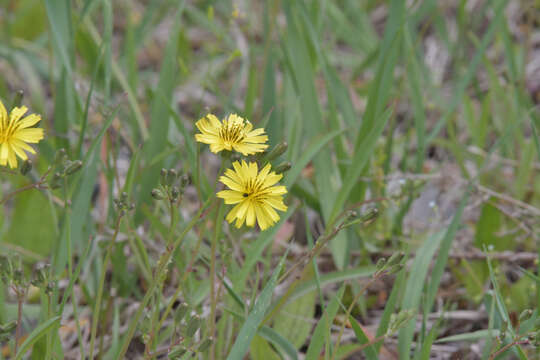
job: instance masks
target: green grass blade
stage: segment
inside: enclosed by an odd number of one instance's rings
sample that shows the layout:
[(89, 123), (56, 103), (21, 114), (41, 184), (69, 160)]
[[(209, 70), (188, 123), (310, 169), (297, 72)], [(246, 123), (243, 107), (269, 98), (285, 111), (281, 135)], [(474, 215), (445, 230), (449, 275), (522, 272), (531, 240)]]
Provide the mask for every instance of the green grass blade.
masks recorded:
[[(349, 320), (357, 339), (361, 344), (365, 344), (369, 342), (369, 339), (355, 318), (350, 314)], [(365, 355), (367, 360), (379, 360), (378, 356), (377, 351), (374, 345), (371, 345), (366, 347), (363, 351)]]
[(54, 330), (59, 323), (61, 318), (60, 316), (56, 316), (51, 318), (45, 322), (36, 327), (29, 335), (26, 339), (21, 345), (15, 357), (15, 360), (21, 360), (25, 354), (32, 346), (35, 343), (42, 337), (46, 335), (49, 332)]
[(284, 264), (286, 254), (280, 262), (274, 271), (272, 276), (259, 296), (251, 312), (242, 326), (227, 358), (229, 360), (242, 359), (248, 351), (251, 341), (257, 330), (261, 324), (266, 311), (270, 305), (274, 289), (277, 284), (278, 277)]
[[(407, 281), (401, 307), (402, 311), (410, 309), (417, 310), (419, 306), (429, 266), (436, 250), (437, 250), (444, 234), (443, 232), (438, 232), (427, 238), (422, 246), (418, 249), (409, 273), (409, 277)], [(415, 329), (415, 323), (416, 319), (411, 319), (405, 326), (400, 329), (398, 339), (398, 347), (400, 359), (410, 359), (411, 346)]]
[[(165, 148), (169, 130), (169, 105), (176, 82), (178, 41), (182, 23), (181, 21), (185, 3), (186, 2), (182, 1), (174, 17), (174, 25), (170, 32), (170, 37), (166, 47), (164, 57), (161, 66), (159, 81), (155, 91), (151, 106), (150, 117), (151, 118), (148, 141), (144, 146), (144, 151), (146, 163), (150, 164), (156, 156), (160, 154)], [(148, 203), (151, 201), (151, 190), (157, 184), (159, 177), (159, 172), (162, 166), (161, 160), (146, 168), (141, 179), (141, 190), (138, 197), (139, 204)], [(136, 223), (143, 219), (142, 212), (138, 211), (136, 215)]]

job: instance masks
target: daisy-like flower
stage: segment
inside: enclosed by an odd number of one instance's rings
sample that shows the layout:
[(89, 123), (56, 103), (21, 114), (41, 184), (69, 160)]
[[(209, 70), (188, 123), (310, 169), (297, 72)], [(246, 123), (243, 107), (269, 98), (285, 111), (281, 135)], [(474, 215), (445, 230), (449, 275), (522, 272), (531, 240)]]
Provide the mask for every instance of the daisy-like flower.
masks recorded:
[(282, 211), (286, 211), (287, 207), (283, 202), (283, 195), (287, 193), (285, 186), (273, 186), (282, 178), (282, 174), (277, 174), (271, 171), (271, 165), (267, 164), (259, 173), (257, 164), (253, 162), (247, 163), (243, 159), (241, 164), (237, 161), (232, 164), (234, 169), (227, 169), (223, 177), (222, 175), (219, 180), (231, 190), (224, 190), (217, 193), (217, 196), (224, 199), (225, 204), (236, 204), (228, 214), (226, 220), (230, 223), (236, 220), (236, 227), (240, 228), (245, 222), (247, 226), (253, 227), (256, 220), (262, 230), (264, 230), (276, 223), (280, 217), (274, 209)]
[(35, 154), (35, 150), (27, 143), (38, 143), (44, 136), (44, 130), (40, 128), (32, 128), (41, 120), (41, 116), (36, 114), (31, 114), (25, 117), (22, 116), (29, 110), (25, 106), (13, 108), (8, 116), (6, 109), (0, 100), (0, 165), (4, 166), (8, 164), (10, 168), (17, 168), (17, 156), (23, 160), (27, 160), (27, 155), (25, 151)]
[(214, 114), (209, 114), (196, 122), (196, 126), (200, 130), (201, 134), (196, 134), (195, 139), (199, 142), (211, 145), (210, 149), (214, 154), (224, 150), (230, 151), (234, 150), (241, 153), (245, 156), (264, 151), (268, 146), (266, 143), (269, 137), (264, 134), (264, 128), (253, 129), (253, 125), (250, 122), (235, 114), (231, 114), (221, 122)]

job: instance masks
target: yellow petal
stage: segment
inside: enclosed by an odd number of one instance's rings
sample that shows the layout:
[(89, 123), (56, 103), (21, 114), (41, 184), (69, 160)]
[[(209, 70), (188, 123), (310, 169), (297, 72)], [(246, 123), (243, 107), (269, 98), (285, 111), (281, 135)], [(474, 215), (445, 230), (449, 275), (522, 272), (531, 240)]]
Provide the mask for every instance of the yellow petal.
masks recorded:
[(255, 213), (252, 202), (249, 202), (246, 215), (246, 225), (250, 227), (253, 227), (255, 224)]
[(18, 121), (28, 110), (28, 108), (24, 106), (20, 107), (16, 107), (11, 110), (10, 115), (10, 122), (14, 123)]
[(29, 143), (38, 143), (42, 138), (43, 140), (44, 133), (43, 129), (39, 128), (27, 128), (25, 129), (20, 129), (16, 131), (13, 135), (13, 137), (22, 141)]
[(32, 114), (22, 119), (19, 123), (19, 129), (22, 129), (30, 127), (36, 124), (41, 120), (41, 116), (36, 114)]

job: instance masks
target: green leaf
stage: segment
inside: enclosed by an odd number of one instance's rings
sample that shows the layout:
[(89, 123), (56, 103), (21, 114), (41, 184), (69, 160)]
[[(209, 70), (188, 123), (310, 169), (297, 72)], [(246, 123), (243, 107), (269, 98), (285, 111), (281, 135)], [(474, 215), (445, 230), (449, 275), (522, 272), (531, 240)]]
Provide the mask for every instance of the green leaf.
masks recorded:
[(259, 296), (251, 312), (246, 319), (240, 330), (236, 339), (227, 358), (229, 360), (242, 359), (249, 349), (251, 342), (263, 320), (266, 311), (269, 307), (274, 289), (277, 283), (278, 277), (283, 267), (286, 256), (285, 254), (274, 271), (270, 279)]
[(331, 326), (337, 313), (345, 288), (345, 286), (341, 286), (338, 292), (326, 307), (326, 310), (316, 326), (311, 339), (305, 358), (307, 360), (318, 360), (321, 352), (326, 341), (331, 341), (330, 336)]
[(255, 335), (251, 344), (250, 349), (250, 354), (252, 359), (260, 359), (277, 360), (282, 359), (276, 354), (272, 348), (264, 338), (259, 335)]
[(15, 360), (19, 360), (22, 359), (26, 352), (31, 348), (33, 344), (50, 331), (54, 329), (59, 323), (61, 318), (60, 316), (56, 316), (52, 318), (41, 324), (33, 330), (20, 347), (16, 355)]
[[(357, 339), (362, 345), (368, 343), (369, 339), (356, 319), (351, 315), (349, 315), (349, 320), (353, 329)], [(374, 345), (369, 345), (371, 346), (366, 347), (363, 351), (365, 355), (367, 360), (378, 360), (378, 356), (377, 351)]]
[(314, 315), (316, 294), (316, 290), (308, 292), (285, 305), (275, 318), (273, 327), (275, 331), (291, 341), (294, 346), (298, 349), (301, 347), (309, 336), (312, 327), (311, 320)]
[(29, 250), (34, 253), (46, 256), (49, 255), (57, 237), (57, 231), (52, 206), (42, 193), (33, 189), (19, 194), (15, 197), (15, 202), (8, 232), (5, 236), (5, 241)]
[[(177, 58), (178, 41), (182, 23), (182, 17), (185, 1), (182, 1), (178, 8), (174, 18), (173, 27), (169, 32), (169, 38), (161, 66), (159, 81), (155, 90), (151, 106), (150, 117), (151, 119), (149, 133), (149, 137), (143, 149), (147, 166), (151, 163), (157, 155), (161, 153), (167, 144), (170, 114), (169, 108), (177, 78)], [(159, 172), (162, 166), (162, 161), (157, 161), (146, 168), (141, 179), (141, 189), (138, 198), (140, 204), (151, 202), (151, 190), (158, 182), (159, 176)], [(143, 213), (138, 209), (136, 216), (136, 221), (139, 222), (143, 219)]]
[(499, 334), (499, 330), (479, 330), (477, 331), (459, 334), (441, 338), (435, 341), (437, 343), (455, 342), (468, 341), (476, 341), (481, 339), (485, 339), (491, 337), (497, 337)]
[[(444, 233), (442, 231), (434, 234), (425, 240), (422, 246), (418, 249), (409, 273), (409, 277), (407, 281), (401, 307), (402, 310), (412, 309), (417, 310), (419, 306), (422, 293), (430, 263), (443, 237)], [(400, 359), (410, 359), (411, 346), (415, 329), (415, 319), (411, 319), (408, 324), (400, 329), (398, 339), (398, 346)]]

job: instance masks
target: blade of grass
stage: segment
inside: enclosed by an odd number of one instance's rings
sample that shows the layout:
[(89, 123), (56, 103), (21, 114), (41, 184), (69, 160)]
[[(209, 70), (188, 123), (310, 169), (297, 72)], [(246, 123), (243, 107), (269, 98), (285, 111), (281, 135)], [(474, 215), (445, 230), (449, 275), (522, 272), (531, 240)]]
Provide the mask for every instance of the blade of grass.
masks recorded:
[[(169, 106), (176, 81), (177, 74), (177, 60), (176, 60), (178, 45), (178, 41), (182, 24), (182, 16), (186, 2), (182, 0), (174, 17), (174, 25), (170, 32), (170, 37), (166, 47), (162, 63), (159, 79), (151, 106), (150, 117), (151, 118), (148, 141), (145, 143), (144, 148), (145, 159), (148, 165), (158, 155), (163, 151), (169, 131), (169, 121), (170, 117)], [(138, 203), (148, 203), (151, 201), (151, 190), (157, 183), (159, 178), (158, 174), (162, 166), (162, 160), (146, 168), (140, 181), (141, 189), (138, 195)], [(138, 224), (143, 219), (143, 215), (141, 211), (137, 211), (135, 219)]]
[(15, 360), (21, 360), (25, 354), (32, 346), (35, 343), (42, 337), (51, 331), (53, 331), (59, 323), (61, 318), (60, 316), (56, 316), (46, 321), (35, 328), (21, 345), (15, 357)]
[(263, 319), (266, 311), (270, 305), (274, 289), (277, 284), (278, 277), (283, 267), (287, 254), (285, 254), (276, 268), (257, 300), (251, 312), (246, 319), (240, 330), (228, 356), (226, 360), (234, 360), (243, 358), (249, 349), (249, 346)]

